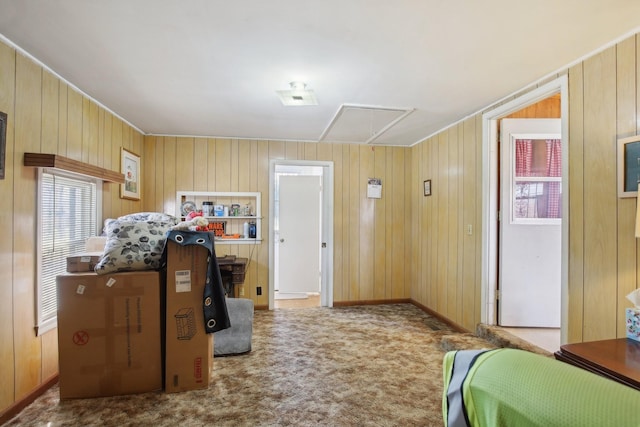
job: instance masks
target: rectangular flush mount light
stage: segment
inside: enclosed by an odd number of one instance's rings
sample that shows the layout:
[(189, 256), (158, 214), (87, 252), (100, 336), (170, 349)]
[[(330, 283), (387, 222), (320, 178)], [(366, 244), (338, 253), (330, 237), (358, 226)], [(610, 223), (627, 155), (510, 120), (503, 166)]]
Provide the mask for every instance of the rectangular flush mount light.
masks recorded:
[(276, 91), (283, 105), (288, 106), (298, 106), (319, 105), (313, 91), (306, 88), (306, 84), (299, 82), (290, 82), (291, 90), (280, 90)]

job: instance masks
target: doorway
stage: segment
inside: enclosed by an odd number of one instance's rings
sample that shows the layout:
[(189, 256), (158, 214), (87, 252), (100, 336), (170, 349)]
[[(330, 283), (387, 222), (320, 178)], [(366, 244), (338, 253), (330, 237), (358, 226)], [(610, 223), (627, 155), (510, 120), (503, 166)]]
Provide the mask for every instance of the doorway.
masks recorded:
[[(568, 88), (567, 75), (540, 86), (524, 95), (483, 114), (483, 146), (482, 150), (483, 162), (482, 203), (482, 261), (481, 268), (482, 292), (481, 321), (489, 325), (498, 325), (499, 293), (498, 289), (499, 273), (499, 216), (504, 215), (500, 211), (499, 174), (500, 166), (499, 145), (499, 121), (509, 115), (549, 97), (559, 94), (561, 105), (560, 121), (561, 125), (560, 134), (562, 158), (562, 171), (568, 171)], [(568, 191), (562, 191), (559, 207), (563, 213), (560, 223), (561, 230), (560, 269), (560, 335), (559, 340), (561, 344), (566, 342), (568, 279)], [(564, 173), (561, 180), (562, 189), (568, 189), (568, 174)]]
[(329, 162), (272, 160), (270, 166), (270, 178), (269, 265), (270, 269), (269, 308), (300, 308), (333, 305), (332, 277), (333, 193), (333, 164)]
[(561, 231), (561, 204), (562, 184), (560, 119), (547, 119), (537, 118), (515, 119), (510, 118), (500, 120), (500, 223), (499, 227), (498, 322), (499, 326), (560, 328)]

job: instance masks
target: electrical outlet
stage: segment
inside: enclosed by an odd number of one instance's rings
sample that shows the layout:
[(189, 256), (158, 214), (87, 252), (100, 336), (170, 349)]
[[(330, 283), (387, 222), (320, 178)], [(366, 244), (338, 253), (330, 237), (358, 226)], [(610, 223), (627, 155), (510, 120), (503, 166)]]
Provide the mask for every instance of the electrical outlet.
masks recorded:
[(244, 290), (244, 286), (240, 286), (239, 289), (239, 296), (244, 296), (245, 294)]
[(260, 286), (258, 286), (256, 290), (256, 294), (259, 296), (262, 295), (262, 287)]

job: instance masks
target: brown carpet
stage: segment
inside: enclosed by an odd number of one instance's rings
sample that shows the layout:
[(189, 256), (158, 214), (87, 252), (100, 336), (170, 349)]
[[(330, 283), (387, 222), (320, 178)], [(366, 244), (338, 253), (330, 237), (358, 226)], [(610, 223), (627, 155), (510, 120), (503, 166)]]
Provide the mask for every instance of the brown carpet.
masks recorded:
[(244, 355), (215, 358), (212, 385), (206, 390), (172, 394), (161, 392), (105, 398), (60, 401), (57, 384), (5, 425), (12, 426), (362, 426), (441, 426), (442, 362), (445, 350), (495, 347), (472, 334), (458, 334), (441, 322), (409, 304), (335, 308), (282, 309), (271, 311), (255, 311), (252, 352)]

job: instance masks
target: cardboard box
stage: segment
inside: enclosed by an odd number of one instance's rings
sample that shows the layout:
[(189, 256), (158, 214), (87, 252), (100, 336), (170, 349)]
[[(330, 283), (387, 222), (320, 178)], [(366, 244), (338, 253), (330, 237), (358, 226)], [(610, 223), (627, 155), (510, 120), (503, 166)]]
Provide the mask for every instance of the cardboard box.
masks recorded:
[(208, 388), (213, 367), (213, 334), (205, 334), (203, 307), (203, 295), (208, 266), (209, 251), (204, 247), (197, 245), (182, 246), (167, 239), (166, 317), (165, 356), (165, 392), (176, 392)]
[(102, 255), (102, 252), (89, 252), (85, 253), (79, 254), (67, 257), (67, 266), (66, 271), (71, 273), (78, 272), (93, 272), (95, 266), (99, 261)]
[(626, 324), (627, 338), (634, 339), (632, 340), (640, 341), (640, 309), (632, 308), (626, 308)]
[(144, 271), (97, 275), (93, 273), (68, 274), (57, 276), (58, 313), (59, 385), (61, 399), (112, 396), (162, 390), (161, 275), (155, 271)]
[(88, 252), (100, 252), (100, 253), (104, 252), (107, 240), (107, 236), (93, 236), (88, 238), (85, 244), (85, 250)]

